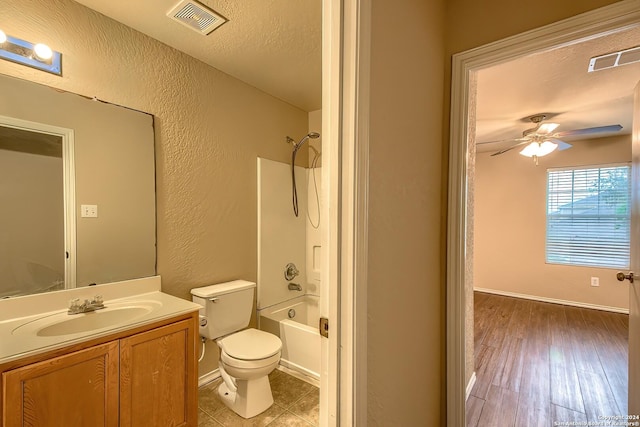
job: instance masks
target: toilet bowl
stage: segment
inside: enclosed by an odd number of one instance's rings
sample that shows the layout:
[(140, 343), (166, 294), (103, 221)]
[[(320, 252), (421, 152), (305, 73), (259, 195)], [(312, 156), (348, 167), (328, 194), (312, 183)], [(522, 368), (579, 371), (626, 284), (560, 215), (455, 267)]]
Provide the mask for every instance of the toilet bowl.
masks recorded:
[(216, 340), (220, 350), (219, 368), (223, 381), (218, 388), (218, 394), (226, 405), (243, 418), (250, 418), (263, 412), (273, 404), (273, 399), (268, 378), (268, 374), (276, 368), (280, 360), (281, 340), (274, 335), (255, 329), (247, 329)]
[(200, 335), (205, 338), (215, 340), (220, 349), (219, 368), (223, 381), (218, 388), (218, 392), (225, 405), (244, 418), (251, 418), (268, 409), (274, 403), (268, 376), (279, 364), (282, 345), (280, 338), (273, 334), (252, 328), (244, 329), (248, 326), (253, 306), (255, 283), (238, 280), (191, 290), (193, 301), (202, 305), (201, 313)]

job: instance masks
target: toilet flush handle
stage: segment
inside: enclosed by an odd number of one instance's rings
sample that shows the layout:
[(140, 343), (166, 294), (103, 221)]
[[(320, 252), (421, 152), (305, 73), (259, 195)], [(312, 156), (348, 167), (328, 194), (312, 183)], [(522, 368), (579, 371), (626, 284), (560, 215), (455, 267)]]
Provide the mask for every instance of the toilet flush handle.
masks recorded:
[(209, 300), (210, 301), (214, 303), (215, 303), (219, 300), (218, 299), (217, 297), (212, 297), (214, 298), (208, 298)]

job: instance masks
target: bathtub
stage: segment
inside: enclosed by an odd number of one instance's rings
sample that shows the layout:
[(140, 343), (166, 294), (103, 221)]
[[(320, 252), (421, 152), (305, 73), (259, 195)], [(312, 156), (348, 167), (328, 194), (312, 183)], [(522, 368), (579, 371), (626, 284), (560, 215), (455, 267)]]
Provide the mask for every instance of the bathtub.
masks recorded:
[(319, 311), (319, 296), (305, 295), (259, 310), (258, 309), (259, 329), (278, 335), (283, 343), (280, 364), (286, 368), (315, 380), (319, 380), (320, 366), (320, 336), (318, 331)]

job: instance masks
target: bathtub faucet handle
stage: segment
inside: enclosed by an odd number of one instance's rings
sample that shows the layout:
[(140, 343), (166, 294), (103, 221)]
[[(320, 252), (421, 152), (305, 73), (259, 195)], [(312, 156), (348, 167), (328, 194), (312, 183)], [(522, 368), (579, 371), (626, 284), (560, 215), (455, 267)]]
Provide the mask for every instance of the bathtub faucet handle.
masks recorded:
[(288, 289), (291, 290), (302, 291), (302, 286), (299, 284), (293, 283), (289, 283), (288, 285)]
[(292, 263), (288, 263), (285, 268), (284, 276), (287, 281), (293, 280), (295, 277), (299, 275), (299, 271), (296, 266)]

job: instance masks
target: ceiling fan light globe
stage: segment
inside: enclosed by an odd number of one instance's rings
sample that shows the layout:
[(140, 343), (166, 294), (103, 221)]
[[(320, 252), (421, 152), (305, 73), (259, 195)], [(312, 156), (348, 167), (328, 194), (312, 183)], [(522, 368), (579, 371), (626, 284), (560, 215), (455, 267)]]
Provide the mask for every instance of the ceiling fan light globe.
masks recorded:
[(530, 143), (522, 150), (518, 153), (529, 158), (534, 156), (539, 157), (545, 156), (549, 154), (558, 148), (558, 144), (551, 141), (545, 141), (541, 143), (535, 142)]
[(518, 153), (520, 154), (527, 157), (532, 157), (537, 154), (537, 153), (539, 149), (539, 145), (537, 142), (533, 142), (529, 144)]
[(551, 141), (544, 141), (543, 143), (539, 144), (539, 150), (537, 155), (538, 157), (545, 156), (549, 154), (558, 148), (558, 144), (555, 143)]

